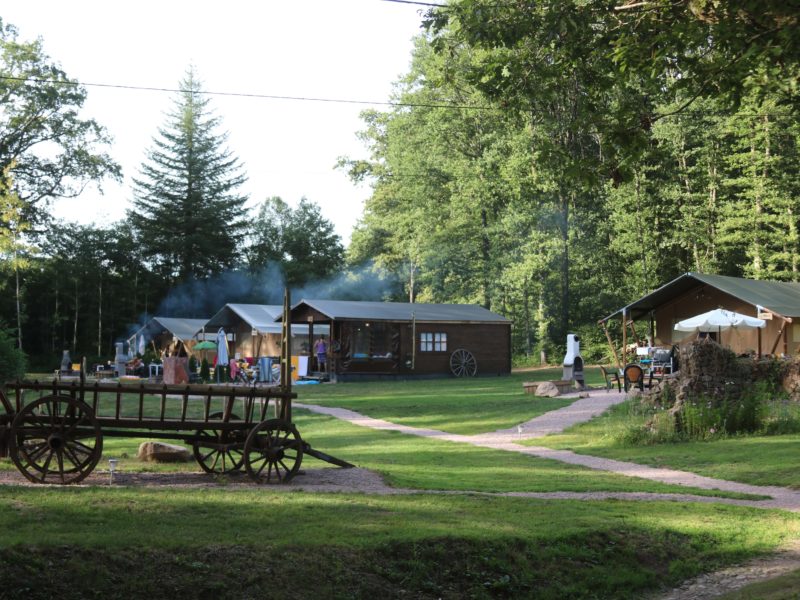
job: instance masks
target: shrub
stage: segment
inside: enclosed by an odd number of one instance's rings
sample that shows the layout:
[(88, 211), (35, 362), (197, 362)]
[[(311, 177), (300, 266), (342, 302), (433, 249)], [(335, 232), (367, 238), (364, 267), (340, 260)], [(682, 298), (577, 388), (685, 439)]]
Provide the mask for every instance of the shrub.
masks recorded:
[(202, 360), (200, 371), (200, 377), (203, 383), (208, 383), (210, 379), (210, 369), (208, 361), (205, 357)]
[(0, 329), (0, 387), (7, 381), (23, 378), (26, 372), (27, 364), (27, 358), (23, 351), (16, 347), (16, 341), (12, 335), (5, 329)]

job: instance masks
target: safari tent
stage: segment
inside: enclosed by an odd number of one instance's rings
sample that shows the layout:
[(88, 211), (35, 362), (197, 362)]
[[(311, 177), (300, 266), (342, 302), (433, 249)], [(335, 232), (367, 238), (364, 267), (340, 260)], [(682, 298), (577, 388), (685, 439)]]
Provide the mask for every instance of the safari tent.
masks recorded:
[(128, 338), (128, 342), (134, 353), (139, 352), (140, 344), (148, 347), (158, 354), (175, 354), (179, 352), (181, 343), (188, 353), (192, 353), (192, 348), (201, 338), (197, 337), (202, 331), (207, 319), (197, 319), (162, 317), (157, 316), (151, 318), (140, 328)]
[[(600, 320), (600, 325), (608, 332), (612, 322), (620, 320), (624, 345), (649, 336), (655, 346), (677, 345), (697, 337), (696, 333), (676, 331), (674, 326), (679, 322), (701, 313), (719, 308), (766, 320), (765, 329), (742, 329), (732, 328), (710, 336), (738, 353), (795, 355), (800, 348), (800, 283), (744, 279), (735, 277), (688, 272)], [(618, 355), (619, 362), (625, 362), (624, 355)]]

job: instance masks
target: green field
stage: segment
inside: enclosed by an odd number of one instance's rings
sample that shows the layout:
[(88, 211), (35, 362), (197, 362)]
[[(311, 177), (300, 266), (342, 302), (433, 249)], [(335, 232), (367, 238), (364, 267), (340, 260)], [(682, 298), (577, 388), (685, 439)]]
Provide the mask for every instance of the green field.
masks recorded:
[[(450, 433), (469, 435), (509, 428), (546, 412), (565, 406), (575, 400), (560, 398), (542, 398), (524, 394), (523, 381), (541, 381), (561, 378), (562, 369), (541, 369), (507, 376), (456, 380), (444, 379), (393, 382), (345, 383), (329, 385), (297, 386), (298, 400), (307, 403), (347, 408), (363, 414), (414, 427), (436, 429)], [(586, 370), (587, 384), (599, 385), (602, 380), (598, 369), (590, 368)]]

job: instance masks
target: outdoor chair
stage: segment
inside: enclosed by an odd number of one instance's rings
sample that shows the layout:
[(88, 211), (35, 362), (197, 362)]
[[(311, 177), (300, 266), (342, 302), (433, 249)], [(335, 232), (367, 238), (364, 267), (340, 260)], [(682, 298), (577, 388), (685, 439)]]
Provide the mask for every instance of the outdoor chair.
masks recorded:
[(606, 389), (610, 391), (613, 387), (613, 384), (616, 383), (619, 392), (623, 391), (620, 378), (618, 371), (615, 369), (607, 369), (603, 366), (599, 366), (604, 377), (606, 385)]
[(640, 365), (636, 364), (628, 364), (623, 371), (623, 379), (625, 392), (628, 392), (631, 387), (637, 387), (643, 392), (645, 385), (644, 381), (645, 377), (644, 371)]

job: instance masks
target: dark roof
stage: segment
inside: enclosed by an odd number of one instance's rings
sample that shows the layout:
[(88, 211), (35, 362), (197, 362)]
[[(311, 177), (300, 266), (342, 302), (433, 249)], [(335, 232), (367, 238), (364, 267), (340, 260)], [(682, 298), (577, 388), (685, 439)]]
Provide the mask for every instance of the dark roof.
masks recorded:
[(333, 320), (409, 321), (413, 319), (419, 322), (464, 322), (487, 323), (511, 323), (508, 319), (477, 305), (459, 304), (438, 304), (324, 300), (304, 300), (292, 307), (292, 311), (304, 304)]
[(678, 296), (704, 285), (709, 286), (754, 306), (764, 308), (781, 316), (788, 317), (800, 317), (800, 283), (759, 280), (755, 280), (719, 275), (713, 275), (689, 272), (675, 279), (636, 301), (616, 311), (601, 321), (605, 321), (625, 311), (633, 319), (638, 319)]

